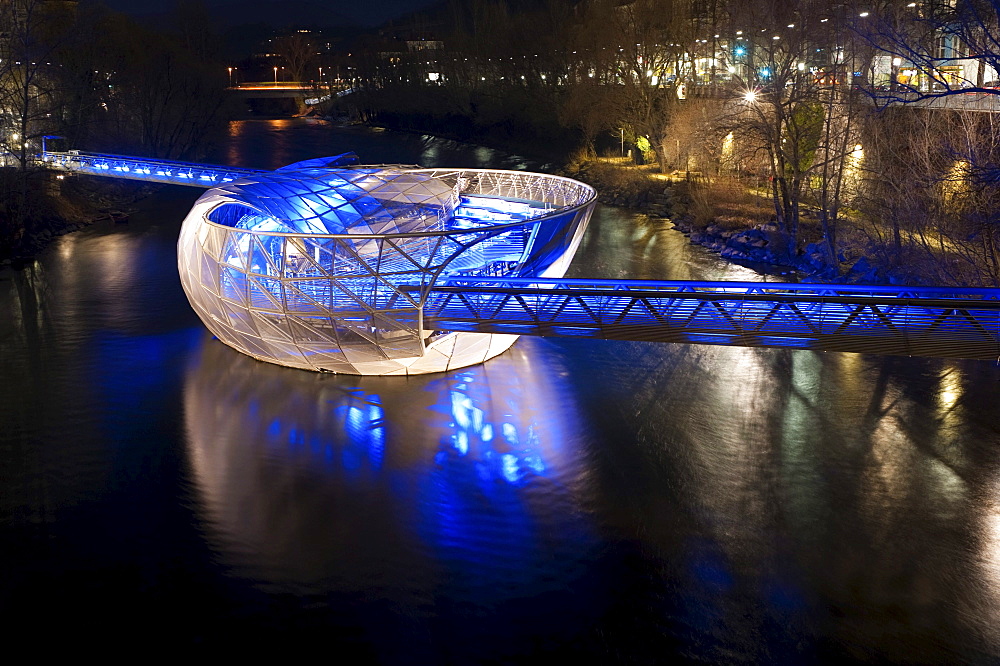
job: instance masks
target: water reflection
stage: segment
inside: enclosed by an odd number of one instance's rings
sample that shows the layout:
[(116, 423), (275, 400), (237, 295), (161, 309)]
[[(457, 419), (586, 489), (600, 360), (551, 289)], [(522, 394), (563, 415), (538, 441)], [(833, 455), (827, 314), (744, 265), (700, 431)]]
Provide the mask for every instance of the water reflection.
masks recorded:
[[(275, 169), (302, 159), (354, 151), (366, 164), (415, 164), (426, 167), (494, 168), (550, 172), (554, 165), (478, 146), (426, 135), (407, 133), (391, 133), (358, 126), (338, 126), (323, 120), (303, 118), (284, 118), (268, 120), (234, 121), (229, 124), (228, 137), (221, 149), (214, 151), (206, 161), (260, 169)], [(262, 151), (260, 146), (267, 146), (267, 151)]]
[(499, 595), (523, 596), (570, 585), (575, 565), (594, 542), (584, 513), (578, 508), (588, 494), (586, 474), (580, 463), (581, 419), (571, 395), (558, 394), (550, 378), (559, 368), (515, 350), (486, 365), (427, 379), (332, 376), (291, 370), (258, 363), (212, 341), (188, 369), (184, 393), (184, 413), (190, 457), (209, 539), (227, 564), (244, 576), (265, 585), (291, 586), (305, 593), (371, 591), (402, 603), (425, 603), (428, 595), (489, 605)]
[[(988, 363), (883, 358), (845, 354), (624, 343), (612, 346), (558, 341), (548, 353), (567, 355), (564, 365), (602, 379), (591, 387), (586, 376), (570, 375), (600, 429), (594, 436), (609, 450), (607, 463), (594, 467), (596, 491), (618, 535), (641, 534), (646, 551), (654, 551), (675, 602), (673, 630), (683, 636), (695, 659), (711, 663), (798, 663), (835, 656), (869, 661), (872, 645), (887, 662), (946, 663), (995, 659), (1000, 653), (997, 535), (1000, 428), (973, 414), (997, 398), (995, 368)], [(956, 405), (945, 407), (940, 394), (961, 394)]]
[[(463, 372), (410, 379), (319, 375), (256, 362), (210, 339), (191, 312), (177, 282), (174, 251), (178, 223), (194, 198), (164, 190), (129, 222), (67, 235), (25, 270), (0, 270), (0, 615), (11, 635), (38, 628), (36, 618), (101, 641), (108, 629), (149, 640), (245, 647), (259, 644), (255, 632), (285, 646), (310, 638), (369, 649), (368, 663), (504, 663), (551, 650), (553, 663), (656, 663), (674, 658), (699, 663), (997, 663), (1000, 651), (1000, 443), (996, 364), (817, 352), (526, 338), (500, 358)], [(575, 276), (713, 279), (746, 277), (656, 220), (602, 207), (572, 267)]]
[(787, 281), (784, 277), (768, 277), (743, 266), (723, 261), (703, 249), (691, 245), (687, 237), (675, 231), (669, 221), (617, 208), (598, 205), (577, 253), (577, 257), (565, 276), (569, 278), (703, 280), (756, 281)]

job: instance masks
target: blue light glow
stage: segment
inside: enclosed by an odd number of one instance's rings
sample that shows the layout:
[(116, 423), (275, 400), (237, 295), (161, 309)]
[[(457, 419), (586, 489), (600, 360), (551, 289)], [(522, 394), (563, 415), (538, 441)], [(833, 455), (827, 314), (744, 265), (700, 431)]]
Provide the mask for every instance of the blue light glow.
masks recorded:
[[(497, 425), (489, 421), (485, 411), (477, 405), (473, 397), (483, 391), (471, 382), (455, 384), (448, 393), (451, 411), (453, 433), (450, 439), (451, 448), (461, 457), (467, 457), (475, 447), (475, 463), (477, 476), (484, 483), (500, 480), (512, 484), (520, 484), (532, 476), (545, 474), (545, 466), (538, 451), (538, 443), (533, 424), (528, 423), (526, 432), (522, 435), (515, 424), (506, 420)], [(448, 458), (440, 455), (435, 458), (442, 465)], [(500, 440), (495, 437), (497, 430), (501, 435)]]
[[(665, 339), (698, 343), (844, 349), (854, 337), (881, 338), (887, 353), (952, 354), (950, 342), (961, 357), (993, 358), (997, 349), (997, 290), (860, 287), (653, 281), (576, 281), (559, 279), (586, 224), (594, 190), (574, 181), (518, 172), (337, 166), (344, 156), (301, 162), (273, 172), (71, 152), (42, 154), (42, 160), (62, 169), (161, 182), (230, 183), (210, 190), (190, 214), (191, 228), (207, 220), (213, 224), (181, 237), (189, 254), (182, 257), (182, 281), (203, 321), (224, 342), (256, 357), (297, 367), (352, 372), (372, 357), (380, 374), (397, 359), (417, 358), (450, 331), (607, 337), (604, 326), (669, 327)], [(466, 453), (480, 443), (493, 444), (508, 433), (457, 397), (452, 408), (465, 434), (456, 441)], [(578, 287), (615, 290), (615, 295), (552, 293)], [(619, 293), (643, 289), (672, 294), (619, 298)], [(462, 298), (441, 297), (444, 288), (462, 287)], [(356, 362), (342, 354), (344, 340), (362, 360)], [(421, 321), (435, 322), (432, 334), (419, 329)], [(763, 78), (772, 76), (767, 67), (757, 70)], [(473, 281), (501, 277), (499, 284)], [(394, 369), (409, 373), (409, 362)], [(453, 310), (433, 310), (441, 302)], [(961, 302), (941, 306), (942, 298)], [(530, 277), (548, 275), (542, 284)]]
[(757, 336), (760, 343), (767, 346), (801, 348), (809, 348), (816, 344), (814, 340), (807, 338), (768, 336)]
[(690, 342), (708, 344), (720, 344), (725, 345), (732, 344), (736, 337), (735, 335), (713, 334), (708, 334), (688, 333), (687, 336)]
[(341, 462), (347, 471), (357, 471), (361, 466), (363, 459), (367, 459), (372, 470), (379, 470), (383, 463), (385, 452), (385, 418), (380, 396), (376, 394), (367, 394), (358, 390), (346, 395), (344, 402), (336, 407), (335, 412), (341, 421), (350, 445), (344, 448), (341, 454)]

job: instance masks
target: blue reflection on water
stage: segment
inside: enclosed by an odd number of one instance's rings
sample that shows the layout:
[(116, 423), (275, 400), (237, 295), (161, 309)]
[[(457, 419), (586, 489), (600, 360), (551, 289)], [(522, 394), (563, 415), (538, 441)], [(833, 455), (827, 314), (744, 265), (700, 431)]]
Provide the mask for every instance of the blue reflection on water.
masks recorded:
[[(558, 394), (557, 369), (539, 362), (500, 368), (508, 358), (501, 356), (501, 361), (434, 378), (424, 389), (435, 396), (432, 421), (442, 430), (433, 466), (421, 480), (418, 531), (443, 569), (442, 593), (472, 608), (490, 609), (522, 599), (579, 594), (584, 587), (596, 599), (604, 593), (591, 588), (581, 559), (601, 542), (581, 510), (571, 488), (582, 469), (579, 453), (579, 419), (571, 396)], [(559, 619), (537, 617), (538, 607), (518, 607), (524, 622), (540, 621), (557, 631), (579, 620), (579, 609), (564, 607)], [(472, 637), (484, 630), (467, 628)]]
[(345, 448), (342, 459), (345, 469), (353, 471), (360, 468), (362, 457), (358, 453), (362, 451), (370, 462), (371, 470), (381, 470), (385, 451), (385, 416), (380, 396), (376, 394), (367, 394), (359, 388), (345, 396), (345, 403), (336, 407), (335, 412), (351, 445)]
[(184, 409), (202, 530), (215, 558), (234, 576), (258, 588), (341, 607), (350, 599), (350, 613), (375, 646), (408, 644), (413, 662), (438, 663), (419, 623), (414, 633), (399, 628), (400, 618), (425, 618), (432, 607), (432, 627), (447, 627), (454, 654), (487, 656), (508, 648), (494, 643), (498, 631), (523, 648), (540, 632), (567, 642), (593, 624), (610, 594), (603, 578), (592, 570), (604, 543), (585, 504), (589, 503), (580, 415), (573, 394), (557, 383), (561, 369), (515, 350), (465, 372), (424, 377), (351, 377), (322, 375), (262, 364), (214, 342), (204, 346), (202, 359), (190, 367)]
[[(324, 403), (333, 416), (331, 429), (319, 428), (314, 424), (328, 421), (322, 413), (309, 415), (296, 409), (278, 408), (280, 415), (274, 415), (262, 430), (271, 449), (283, 447), (290, 452), (306, 452), (322, 459), (325, 464), (336, 465), (348, 472), (359, 472), (367, 459), (370, 470), (377, 471), (382, 467), (385, 451), (385, 417), (379, 394), (366, 394), (362, 389), (341, 389), (339, 398)], [(260, 400), (250, 398), (246, 403), (246, 415), (251, 423), (258, 416)], [(272, 415), (276, 407), (271, 405)]]
[[(324, 581), (334, 568), (359, 566), (340, 552), (366, 553), (374, 564), (389, 556), (406, 561), (405, 568), (436, 570), (448, 561), (456, 596), (475, 597), (486, 567), (495, 581), (549, 588), (563, 586), (580, 573), (565, 562), (576, 559), (597, 541), (585, 514), (573, 508), (579, 501), (572, 478), (580, 472), (574, 401), (555, 398), (552, 368), (534, 367), (516, 352), (463, 372), (416, 378), (366, 378), (320, 375), (259, 364), (211, 341), (203, 350), (203, 358), (191, 366), (185, 400), (193, 464), (216, 546), (225, 553), (236, 542), (237, 566), (267, 567), (266, 580)], [(558, 550), (564, 565), (538, 579), (553, 555)], [(368, 571), (370, 577), (392, 576), (391, 571)], [(416, 575), (415, 585), (439, 585)]]
[[(474, 465), (480, 480), (486, 484), (498, 479), (513, 484), (521, 484), (532, 475), (542, 475), (546, 471), (539, 449), (538, 435), (535, 431), (535, 424), (531, 422), (520, 424), (524, 434), (519, 433), (518, 425), (512, 422), (513, 414), (500, 415), (503, 421), (496, 423), (488, 419), (484, 411), (477, 403), (484, 404), (490, 397), (489, 387), (476, 381), (474, 372), (468, 371), (456, 375), (453, 388), (447, 391), (450, 401), (452, 421), (449, 426), (454, 431), (445, 441), (463, 458), (474, 448)], [(439, 451), (434, 460), (440, 465), (447, 459), (447, 451)]]

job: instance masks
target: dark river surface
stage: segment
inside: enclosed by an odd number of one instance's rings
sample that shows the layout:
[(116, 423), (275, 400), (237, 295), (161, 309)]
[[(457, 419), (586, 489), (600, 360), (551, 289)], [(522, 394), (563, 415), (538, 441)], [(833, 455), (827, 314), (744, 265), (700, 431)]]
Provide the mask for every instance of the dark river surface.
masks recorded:
[[(144, 662), (166, 648), (215, 648), (234, 655), (280, 648), (292, 664), (310, 647), (352, 663), (412, 664), (550, 663), (1000, 663), (1000, 372), (995, 364), (816, 352), (524, 337), (496, 360), (461, 371), (413, 378), (364, 378), (315, 374), (257, 362), (214, 341), (187, 304), (177, 278), (175, 244), (181, 219), (200, 191), (166, 187), (124, 225), (101, 224), (60, 238), (25, 270), (0, 270), (0, 626), (8, 647), (23, 641), (40, 654), (59, 648), (111, 654), (128, 646)], [(215, 159), (263, 168), (354, 149), (368, 162), (540, 168), (489, 150), (423, 137), (288, 121), (234, 123)], [(576, 277), (763, 279), (688, 244), (670, 225), (617, 208), (599, 208), (569, 274)]]

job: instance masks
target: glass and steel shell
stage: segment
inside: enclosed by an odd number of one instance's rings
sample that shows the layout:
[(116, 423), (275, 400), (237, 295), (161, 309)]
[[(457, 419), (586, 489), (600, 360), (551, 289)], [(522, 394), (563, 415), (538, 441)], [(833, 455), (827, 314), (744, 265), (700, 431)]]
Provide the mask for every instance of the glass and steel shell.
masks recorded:
[(197, 201), (183, 223), (177, 248), (181, 282), (197, 315), (222, 342), (255, 358), (291, 367), (350, 374), (418, 374), (444, 371), (482, 362), (510, 348), (517, 335), (443, 332), (423, 328), (422, 308), (427, 288), (452, 276), (487, 275), (559, 278), (565, 273), (587, 225), (596, 200), (595, 191), (583, 183), (556, 176), (515, 171), (381, 167), (329, 168), (313, 166), (318, 160), (244, 178), (209, 190)]

